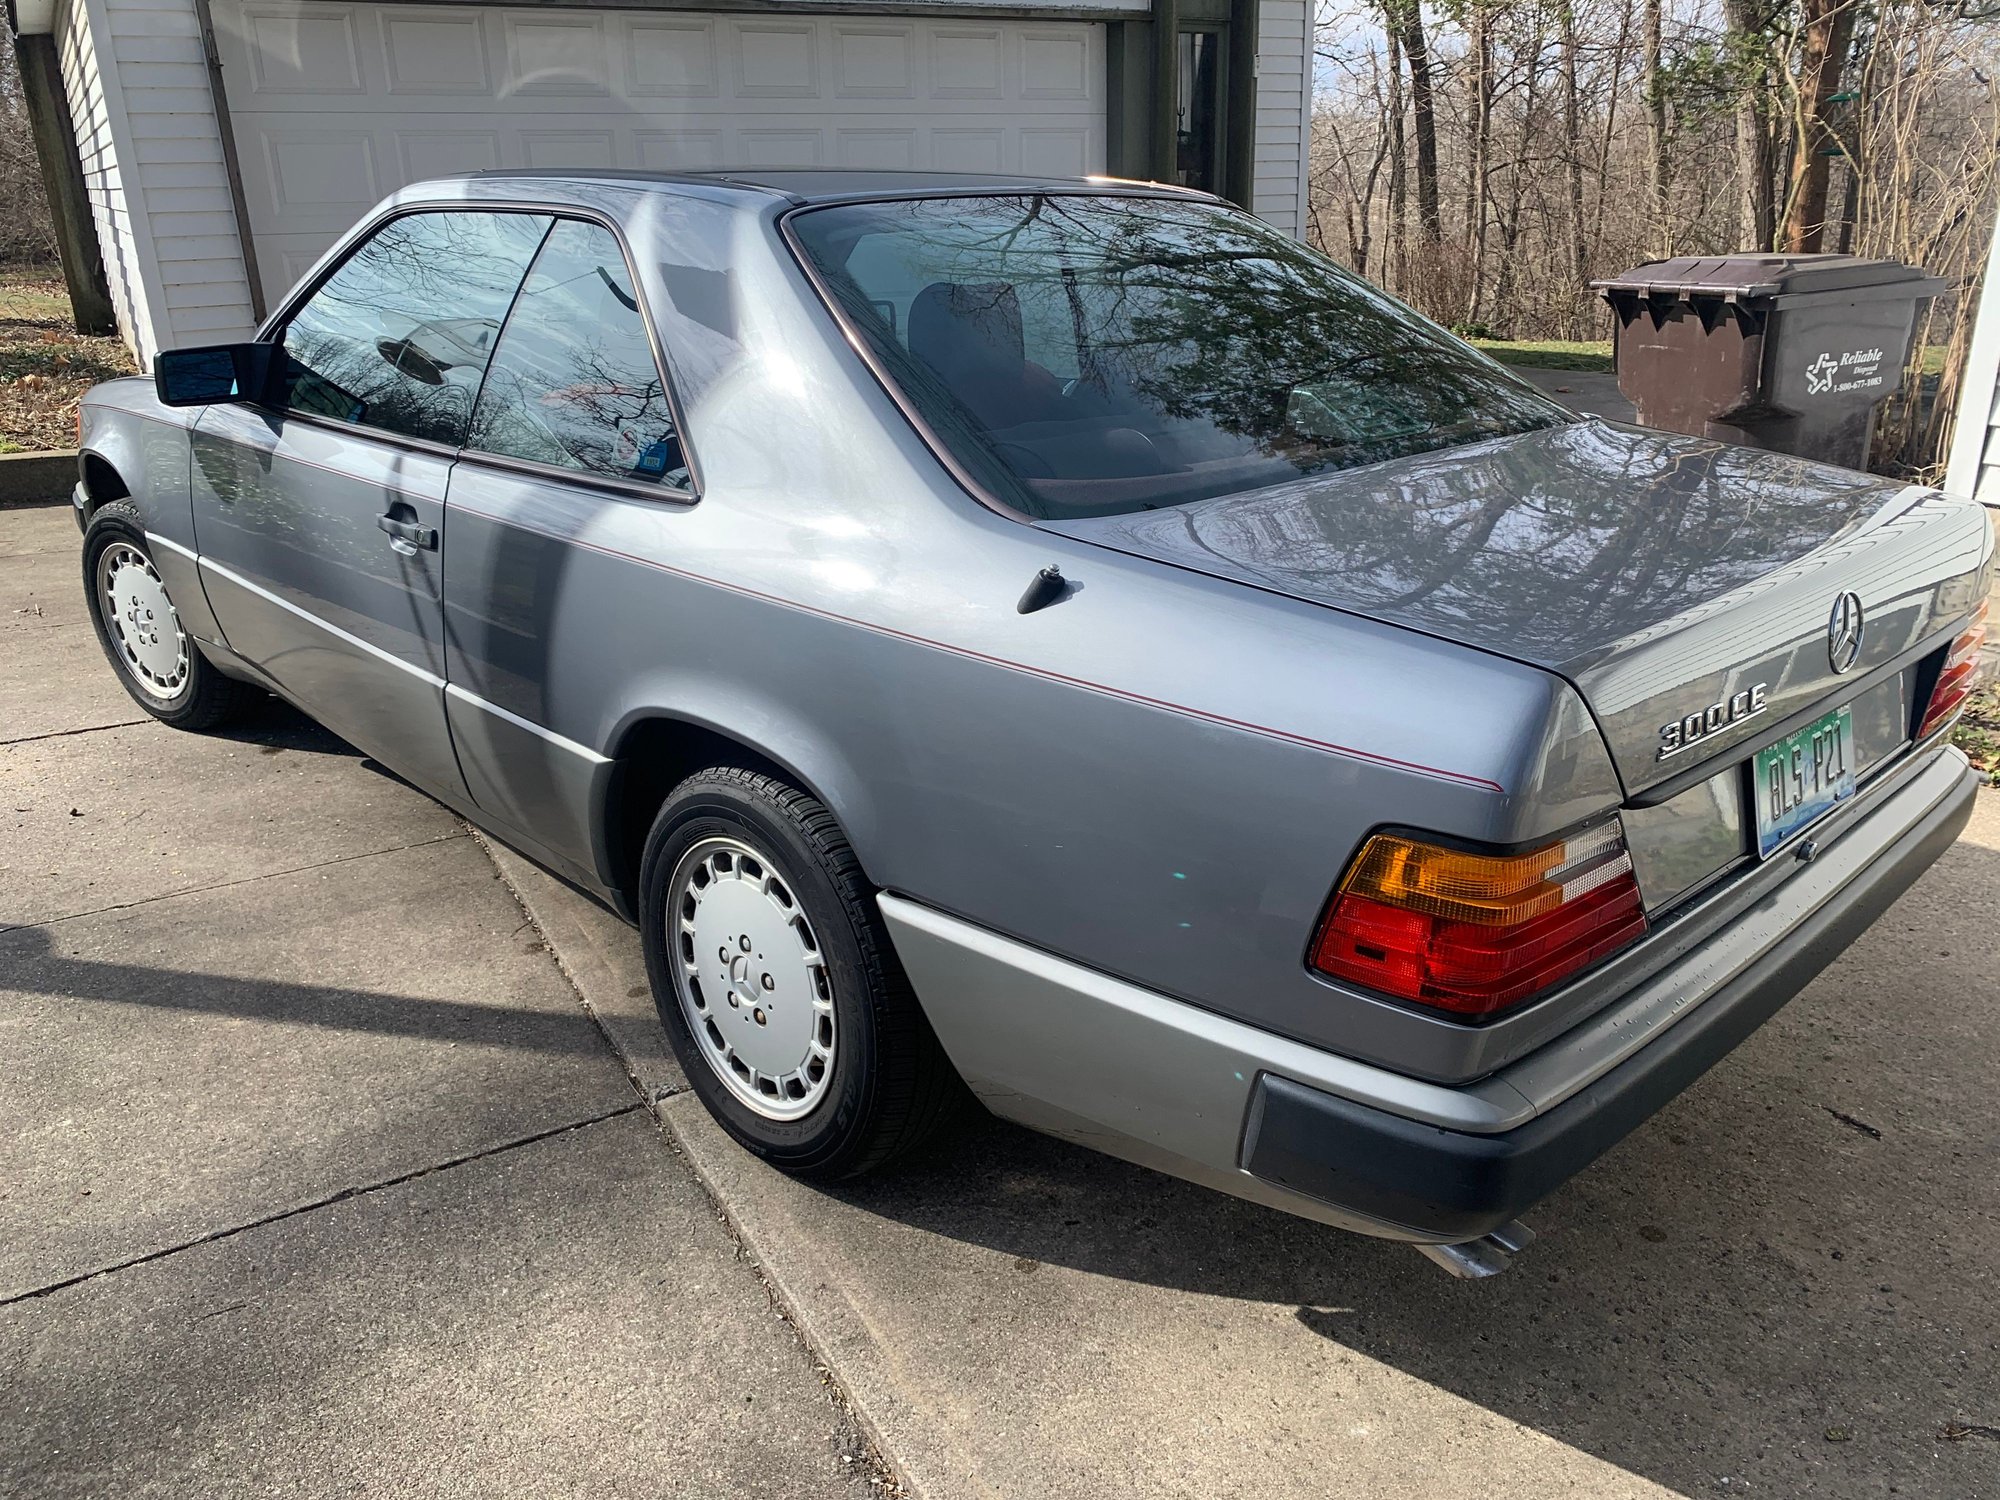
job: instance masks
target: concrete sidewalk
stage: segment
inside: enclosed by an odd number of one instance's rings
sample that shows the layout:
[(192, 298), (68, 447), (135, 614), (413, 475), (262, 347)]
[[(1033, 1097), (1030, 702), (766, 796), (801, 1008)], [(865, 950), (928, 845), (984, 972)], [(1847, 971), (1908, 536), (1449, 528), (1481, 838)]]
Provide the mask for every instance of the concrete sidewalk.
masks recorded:
[(271, 1494), (812, 1496), (880, 1493), (881, 1468), (683, 1160), (673, 1151), (486, 855), (454, 818), (276, 703), (225, 738), (184, 735), (145, 720), (117, 686), (84, 617), (76, 529), (66, 508), (0, 512), (0, 1268), (0, 1493), (12, 1497)]

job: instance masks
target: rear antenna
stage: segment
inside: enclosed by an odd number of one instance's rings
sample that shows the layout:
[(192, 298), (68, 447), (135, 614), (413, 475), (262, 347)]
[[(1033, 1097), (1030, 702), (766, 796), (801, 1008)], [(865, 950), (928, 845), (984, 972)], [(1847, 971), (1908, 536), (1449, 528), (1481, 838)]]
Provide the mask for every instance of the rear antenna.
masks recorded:
[(1030, 614), (1059, 601), (1068, 591), (1069, 586), (1056, 564), (1042, 567), (1031, 581), (1017, 603), (1017, 612), (1023, 615)]

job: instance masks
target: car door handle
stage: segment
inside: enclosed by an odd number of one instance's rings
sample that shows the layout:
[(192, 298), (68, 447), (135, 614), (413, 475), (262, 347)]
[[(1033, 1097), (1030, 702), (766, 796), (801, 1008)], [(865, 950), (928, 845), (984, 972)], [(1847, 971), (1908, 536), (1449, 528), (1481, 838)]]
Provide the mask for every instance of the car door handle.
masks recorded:
[(378, 516), (377, 527), (394, 539), (417, 549), (436, 550), (439, 540), (437, 530), (397, 518), (392, 512)]

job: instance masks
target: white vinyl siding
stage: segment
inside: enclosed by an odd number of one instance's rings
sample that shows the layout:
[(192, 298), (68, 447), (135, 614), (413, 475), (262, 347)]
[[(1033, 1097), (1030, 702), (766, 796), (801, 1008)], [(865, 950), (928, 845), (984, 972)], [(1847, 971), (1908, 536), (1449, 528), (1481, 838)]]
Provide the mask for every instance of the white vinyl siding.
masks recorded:
[(68, 99), (121, 331), (144, 366), (161, 347), (228, 341), (253, 331), (254, 321), (196, 15), (191, 0), (68, 0), (56, 21)]
[(85, 189), (91, 208), (111, 298), (123, 337), (144, 365), (155, 348), (144, 278), (138, 264), (140, 246), (127, 201), (92, 21), (82, 0), (60, 6), (55, 19), (55, 36), (68, 108), (76, 138)]
[(1960, 395), (1945, 484), (1953, 492), (1975, 497), (1992, 506), (2000, 507), (2000, 234), (1996, 234), (1988, 259)]
[(1273, 225), (1299, 237), (1304, 237), (1307, 134), (1310, 108), (1309, 17), (1306, 0), (1261, 0), (1259, 26), (1252, 210)]
[(191, 0), (101, 0), (107, 9), (118, 72), (134, 141), (142, 143), (134, 169), (151, 228), (167, 343), (182, 345), (219, 342), (249, 335), (255, 323), (197, 17)]

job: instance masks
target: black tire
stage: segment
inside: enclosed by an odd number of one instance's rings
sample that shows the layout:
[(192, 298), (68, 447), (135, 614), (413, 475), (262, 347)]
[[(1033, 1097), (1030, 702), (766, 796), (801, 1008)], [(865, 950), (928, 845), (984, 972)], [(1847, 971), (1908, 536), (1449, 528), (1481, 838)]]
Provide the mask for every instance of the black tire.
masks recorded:
[[(964, 1093), (898, 963), (874, 906), (874, 893), (837, 822), (820, 801), (772, 775), (725, 765), (694, 773), (668, 794), (647, 837), (641, 870), (640, 919), (649, 978), (662, 1022), (690, 1084), (712, 1116), (745, 1148), (786, 1173), (826, 1180), (862, 1175), (907, 1154), (939, 1131)], [(667, 902), (677, 869), (720, 839), (746, 845), (779, 876), (803, 914), (824, 960), (837, 1032), (829, 1079), (809, 1113), (792, 1120), (771, 1119), (747, 1106), (723, 1080), (719, 1047), (696, 1037), (678, 990), (680, 927), (669, 940)]]
[(180, 627), (177, 615), (169, 608), (170, 624), (185, 644), (185, 671), (169, 678), (170, 692), (144, 678), (137, 656), (120, 641), (119, 629), (107, 615), (111, 603), (100, 586), (100, 560), (114, 544), (131, 550), (152, 567), (152, 555), (141, 514), (129, 500), (109, 500), (94, 512), (86, 529), (82, 552), (83, 582), (97, 638), (120, 681), (134, 701), (154, 718), (182, 730), (203, 731), (224, 723), (254, 696), (254, 690), (220, 672), (203, 656), (199, 644)]

